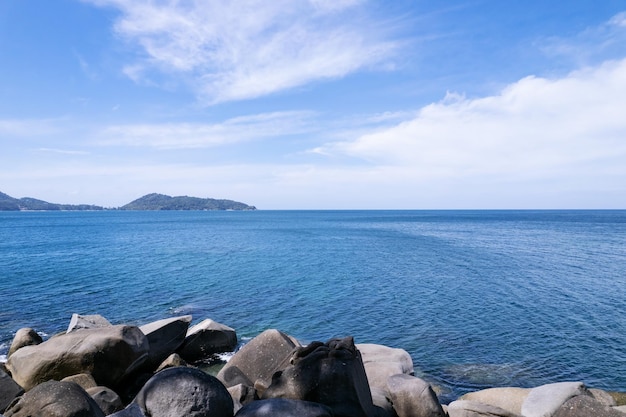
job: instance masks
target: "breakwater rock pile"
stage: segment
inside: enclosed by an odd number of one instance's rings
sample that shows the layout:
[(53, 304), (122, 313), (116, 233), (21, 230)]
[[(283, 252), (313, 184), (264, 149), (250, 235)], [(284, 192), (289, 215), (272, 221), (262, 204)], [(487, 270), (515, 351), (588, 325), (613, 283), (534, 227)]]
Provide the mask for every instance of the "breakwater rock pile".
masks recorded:
[(241, 347), (214, 376), (193, 365), (218, 353), (233, 351), (239, 341), (234, 329), (209, 319), (191, 327), (192, 316), (173, 317), (140, 326), (114, 325), (100, 315), (82, 316), (73, 314), (67, 331), (45, 341), (32, 329), (19, 329), (8, 352), (7, 362), (0, 367), (0, 417), (85, 417), (89, 416), (140, 417), (390, 417), (625, 417), (624, 395), (586, 388), (582, 382), (559, 382), (532, 388), (493, 388), (470, 393), (446, 405), (440, 403), (432, 387), (426, 381), (414, 376), (413, 360), (405, 350), (374, 344), (355, 344), (351, 336), (303, 345), (296, 339), (278, 330), (266, 330)]

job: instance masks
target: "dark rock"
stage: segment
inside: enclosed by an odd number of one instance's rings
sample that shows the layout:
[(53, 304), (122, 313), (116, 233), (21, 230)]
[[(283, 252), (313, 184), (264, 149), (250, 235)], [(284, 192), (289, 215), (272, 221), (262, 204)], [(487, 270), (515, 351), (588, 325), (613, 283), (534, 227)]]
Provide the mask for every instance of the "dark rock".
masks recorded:
[(239, 409), (244, 405), (258, 399), (256, 395), (256, 390), (252, 387), (247, 386), (243, 384), (239, 384), (228, 388), (228, 391), (232, 398), (235, 406), (235, 412)]
[(90, 373), (98, 384), (114, 388), (125, 376), (143, 364), (147, 358), (149, 347), (146, 337), (137, 327), (119, 325), (103, 328), (78, 330), (52, 338), (36, 346), (27, 346), (18, 350), (8, 359), (7, 366), (15, 381), (27, 390), (42, 382), (54, 379), (59, 380), (68, 376), (81, 373)]
[(49, 381), (38, 385), (26, 393), (17, 401), (12, 404), (5, 412), (5, 417), (104, 417), (105, 415), (93, 399), (78, 385), (72, 382)]
[(438, 400), (436, 395), (429, 384), (420, 378), (404, 374), (397, 374), (388, 378), (387, 384), (388, 390), (393, 407), (399, 417), (444, 417), (445, 415), (441, 405)]
[(332, 410), (324, 405), (312, 402), (299, 400), (279, 398), (273, 398), (251, 402), (240, 409), (234, 417), (333, 417)]
[(100, 386), (87, 389), (86, 391), (98, 405), (105, 415), (109, 415), (121, 410), (125, 408), (124, 407), (120, 397), (112, 390), (106, 387)]
[(178, 349), (185, 340), (185, 338), (192, 318), (191, 314), (185, 316), (177, 317), (160, 320), (141, 326), (140, 330), (145, 334), (148, 339), (150, 348), (149, 357), (150, 363), (153, 369), (163, 362), (167, 357)]
[(3, 371), (0, 370), (0, 414), (12, 403), (12, 401), (16, 398), (23, 394), (24, 390), (7, 374)]
[(235, 330), (229, 327), (214, 321), (210, 319), (206, 319), (189, 329), (182, 345), (177, 352), (181, 357), (187, 361), (193, 362), (204, 358), (214, 353), (227, 352), (233, 351), (237, 344), (237, 336)]
[(273, 374), (277, 371), (287, 366), (291, 354), (298, 345), (287, 335), (275, 329), (265, 331), (251, 340), (238, 351), (219, 372), (217, 376), (227, 388), (238, 384), (242, 384), (252, 387), (256, 385), (268, 386)]
[(326, 343), (314, 342), (305, 347), (296, 349), (290, 359), (290, 365), (283, 370), (274, 374), (270, 385), (261, 396), (262, 399), (275, 398), (284, 398), (310, 401), (323, 404), (331, 408), (335, 416), (367, 417), (384, 415), (384, 411), (373, 404), (371, 393), (360, 354), (356, 348), (352, 336), (341, 339), (332, 339)]
[(553, 417), (624, 417), (624, 413), (604, 404), (591, 396), (587, 395), (578, 395), (566, 401), (552, 416)]
[(141, 390), (133, 401), (143, 410), (144, 414), (154, 417), (233, 417), (233, 401), (225, 386), (216, 378), (194, 368), (182, 367), (166, 369), (154, 375)]
[(113, 326), (107, 319), (100, 315), (81, 315), (74, 313), (71, 318), (66, 333), (69, 333), (76, 330), (97, 328), (108, 327)]
[(25, 346), (37, 345), (43, 342), (43, 340), (39, 334), (37, 334), (35, 330), (31, 328), (20, 328), (16, 333), (14, 337), (8, 352), (7, 357), (9, 357), (16, 351), (21, 348)]

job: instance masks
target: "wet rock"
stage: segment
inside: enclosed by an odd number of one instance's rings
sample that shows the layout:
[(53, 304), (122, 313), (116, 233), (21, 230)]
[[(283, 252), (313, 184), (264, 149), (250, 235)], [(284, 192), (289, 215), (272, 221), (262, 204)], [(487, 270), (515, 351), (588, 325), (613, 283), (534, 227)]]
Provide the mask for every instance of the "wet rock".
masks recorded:
[(243, 384), (250, 387), (259, 386), (267, 387), (274, 373), (288, 365), (291, 353), (298, 345), (287, 335), (275, 329), (271, 329), (263, 332), (251, 340), (238, 351), (219, 372), (217, 376), (227, 388), (239, 384)]
[(9, 357), (16, 351), (24, 346), (28, 346), (37, 345), (43, 342), (42, 338), (34, 329), (30, 328), (20, 328), (16, 333), (14, 337), (8, 352), (7, 357)]
[(140, 329), (146, 336), (150, 345), (149, 360), (153, 369), (159, 366), (168, 356), (177, 350), (181, 346), (185, 339), (192, 317), (191, 315), (177, 317), (160, 320), (141, 326)]
[(399, 417), (446, 417), (439, 400), (429, 384), (420, 378), (404, 374), (399, 374), (388, 377), (387, 387), (393, 407)]
[(154, 417), (233, 417), (233, 401), (225, 386), (216, 378), (194, 368), (182, 367), (166, 369), (154, 375), (139, 392), (133, 402), (139, 406), (146, 415)]
[(334, 417), (331, 409), (321, 404), (307, 401), (279, 398), (269, 399), (255, 401), (244, 406), (237, 412), (236, 417), (327, 417)]
[(81, 373), (90, 373), (99, 385), (114, 387), (128, 374), (144, 363), (148, 355), (149, 346), (146, 337), (137, 327), (119, 325), (104, 328), (76, 330), (48, 340), (36, 346), (27, 346), (18, 350), (8, 359), (7, 366), (14, 380), (24, 388), (28, 390), (40, 383), (53, 379), (59, 380), (65, 377)]
[(105, 415), (93, 399), (78, 385), (72, 382), (50, 381), (38, 385), (26, 393), (5, 411), (5, 417), (94, 417), (104, 417)]
[(367, 417), (384, 415), (384, 411), (374, 405), (360, 354), (356, 348), (352, 336), (341, 339), (331, 339), (326, 343), (314, 342), (305, 347), (296, 349), (290, 358), (290, 365), (274, 374), (270, 385), (261, 396), (262, 399), (277, 398), (284, 398), (316, 402), (329, 406), (335, 416)]
[(186, 335), (184, 342), (177, 352), (184, 359), (191, 362), (202, 359), (215, 353), (228, 352), (233, 351), (237, 344), (237, 336), (235, 330), (227, 326), (209, 319), (205, 320), (190, 328)]

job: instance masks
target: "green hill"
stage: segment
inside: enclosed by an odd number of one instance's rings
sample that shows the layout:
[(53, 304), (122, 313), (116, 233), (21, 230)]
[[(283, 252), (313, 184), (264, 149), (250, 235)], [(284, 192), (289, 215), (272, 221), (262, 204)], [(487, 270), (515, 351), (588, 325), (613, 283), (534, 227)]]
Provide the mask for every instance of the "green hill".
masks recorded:
[(240, 202), (230, 200), (192, 197), (186, 196), (179, 196), (173, 197), (161, 194), (153, 193), (144, 196), (125, 205), (119, 208), (121, 210), (255, 210), (256, 208)]
[(82, 204), (78, 205), (61, 204), (51, 203), (33, 198), (27, 197), (17, 199), (1, 192), (0, 193), (0, 211), (73, 211), (96, 210), (104, 210), (104, 208), (99, 206)]

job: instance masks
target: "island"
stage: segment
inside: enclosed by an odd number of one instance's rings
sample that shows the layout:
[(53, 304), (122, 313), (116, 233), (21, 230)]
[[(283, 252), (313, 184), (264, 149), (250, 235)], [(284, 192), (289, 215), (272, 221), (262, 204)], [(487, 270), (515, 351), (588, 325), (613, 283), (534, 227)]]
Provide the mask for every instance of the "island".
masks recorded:
[(119, 210), (151, 211), (162, 210), (193, 210), (198, 211), (221, 210), (256, 210), (256, 207), (232, 200), (181, 196), (172, 197), (167, 195), (154, 193), (148, 194), (127, 204), (117, 208), (107, 208), (95, 205), (83, 204), (74, 205), (72, 204), (60, 204), (52, 203), (30, 197), (16, 198), (10, 196), (4, 193), (0, 192), (0, 211), (86, 211)]

